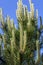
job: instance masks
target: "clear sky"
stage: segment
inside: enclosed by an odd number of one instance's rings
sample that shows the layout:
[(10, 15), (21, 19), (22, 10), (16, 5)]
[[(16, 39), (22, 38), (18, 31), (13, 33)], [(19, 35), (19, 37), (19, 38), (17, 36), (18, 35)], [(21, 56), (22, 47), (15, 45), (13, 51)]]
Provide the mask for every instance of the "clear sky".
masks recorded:
[[(10, 17), (14, 19), (15, 23), (17, 23), (16, 14), (17, 2), (19, 0), (0, 0), (0, 8), (3, 8), (4, 17), (5, 16), (8, 14)], [(43, 0), (32, 0), (32, 1), (34, 4), (35, 9), (38, 9), (39, 12), (39, 16), (42, 16), (43, 18)], [(29, 10), (29, 0), (23, 0), (23, 3), (27, 5)]]
[[(7, 14), (12, 18), (14, 19), (14, 22), (17, 26), (17, 20), (16, 15), (17, 3), (18, 0), (0, 0), (0, 8), (4, 9), (3, 10), (3, 15), (6, 17)], [(35, 9), (38, 9), (39, 13), (39, 16), (42, 16), (43, 19), (43, 0), (32, 0), (32, 1), (34, 4)], [(29, 0), (23, 0), (23, 3), (27, 5), (27, 6), (29, 10)]]

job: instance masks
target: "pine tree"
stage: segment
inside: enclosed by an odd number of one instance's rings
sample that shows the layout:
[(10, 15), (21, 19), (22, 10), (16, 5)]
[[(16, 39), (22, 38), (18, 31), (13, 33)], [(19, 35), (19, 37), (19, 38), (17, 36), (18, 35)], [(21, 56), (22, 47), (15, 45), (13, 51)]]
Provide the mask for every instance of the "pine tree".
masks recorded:
[[(6, 19), (4, 18), (1, 7), (0, 10), (0, 24), (1, 22), (0, 28), (2, 29), (3, 33), (4, 34), (0, 34), (0, 41), (1, 39), (4, 46), (3, 53), (3, 59), (5, 62), (6, 63), (2, 65), (34, 65), (38, 64), (39, 65), (40, 59), (40, 36), (43, 25), (42, 27), (42, 21), (40, 16), (40, 23), (41, 21), (40, 25), (40, 29), (38, 29), (38, 11), (36, 8), (36, 15), (34, 9), (34, 4), (30, 1), (32, 0), (29, 0), (30, 7), (30, 11), (29, 12), (27, 6), (22, 3), (22, 0), (18, 0), (17, 4), (17, 8), (16, 13), (18, 24), (18, 28), (16, 29), (14, 24), (14, 20), (13, 19), (9, 19), (11, 18), (7, 15)], [(35, 62), (34, 57), (34, 51), (37, 50), (37, 62)]]

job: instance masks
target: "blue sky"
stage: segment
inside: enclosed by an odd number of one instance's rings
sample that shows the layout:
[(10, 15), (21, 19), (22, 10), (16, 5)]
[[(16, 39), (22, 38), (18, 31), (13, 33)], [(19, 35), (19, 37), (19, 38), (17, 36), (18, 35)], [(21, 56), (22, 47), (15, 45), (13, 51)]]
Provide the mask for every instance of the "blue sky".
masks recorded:
[[(14, 19), (15, 23), (17, 23), (16, 14), (17, 2), (19, 0), (0, 0), (0, 8), (3, 8), (3, 13), (5, 17), (7, 14), (12, 18)], [(38, 9), (39, 13), (40, 14), (38, 15), (43, 17), (43, 0), (32, 0), (32, 1), (34, 4), (35, 9)], [(27, 5), (29, 10), (29, 0), (23, 0), (23, 3)]]
[[(5, 18), (7, 14), (12, 18), (14, 19), (14, 22), (17, 26), (17, 20), (16, 15), (17, 3), (18, 0), (0, 0), (0, 8), (4, 9), (3, 10), (3, 14)], [(43, 19), (43, 0), (32, 0), (32, 1), (34, 4), (35, 9), (38, 9), (39, 13), (39, 16), (42, 16)], [(29, 0), (23, 0), (23, 3), (27, 5), (29, 11)]]

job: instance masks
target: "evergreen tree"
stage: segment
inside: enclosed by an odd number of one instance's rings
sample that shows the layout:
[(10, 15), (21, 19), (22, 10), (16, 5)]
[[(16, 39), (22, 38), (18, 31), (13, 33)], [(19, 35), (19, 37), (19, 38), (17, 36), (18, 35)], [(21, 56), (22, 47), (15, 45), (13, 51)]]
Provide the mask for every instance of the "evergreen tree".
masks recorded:
[[(11, 18), (7, 15), (6, 19), (4, 19), (1, 7), (0, 10), (0, 24), (1, 22), (0, 28), (2, 29), (3, 33), (4, 34), (0, 34), (0, 43), (3, 43), (4, 47), (3, 49), (2, 47), (3, 51), (3, 59), (1, 59), (5, 61), (5, 64), (3, 62), (3, 65), (34, 65), (38, 64), (39, 65), (39, 64), (42, 65), (38, 62), (40, 62), (40, 45), (39, 47), (40, 43), (40, 39), (41, 31), (43, 26), (42, 25), (42, 21), (40, 16), (40, 20), (41, 24), (40, 22), (40, 27), (38, 30), (38, 11), (36, 8), (36, 13), (35, 15), (34, 8), (34, 4), (30, 1), (32, 0), (29, 0), (30, 7), (30, 11), (29, 12), (27, 6), (22, 3), (22, 0), (18, 0), (17, 4), (17, 8), (16, 13), (18, 24), (18, 28), (16, 29), (14, 24), (14, 20), (13, 19), (9, 19)], [(37, 62), (35, 62), (34, 57), (34, 53), (36, 49), (37, 51)], [(0, 48), (1, 50), (1, 46), (0, 44)], [(1, 54), (0, 56), (1, 58)]]

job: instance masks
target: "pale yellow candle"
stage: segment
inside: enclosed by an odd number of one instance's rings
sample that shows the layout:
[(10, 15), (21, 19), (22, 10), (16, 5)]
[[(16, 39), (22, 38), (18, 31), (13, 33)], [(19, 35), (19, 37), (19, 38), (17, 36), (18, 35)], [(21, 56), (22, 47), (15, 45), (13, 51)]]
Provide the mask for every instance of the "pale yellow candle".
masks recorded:
[(38, 9), (36, 9), (36, 19), (38, 19)]
[(23, 44), (23, 29), (21, 24), (19, 22), (20, 32), (20, 48), (21, 52), (22, 50), (23, 45), (22, 47)]
[(8, 29), (11, 30), (11, 27), (10, 18), (7, 14), (7, 21)]
[(26, 47), (27, 38), (26, 35), (26, 31), (24, 31), (24, 38), (23, 49), (23, 53), (25, 51)]
[(37, 54), (37, 61), (40, 61), (40, 51), (39, 40), (36, 40), (36, 44)]

